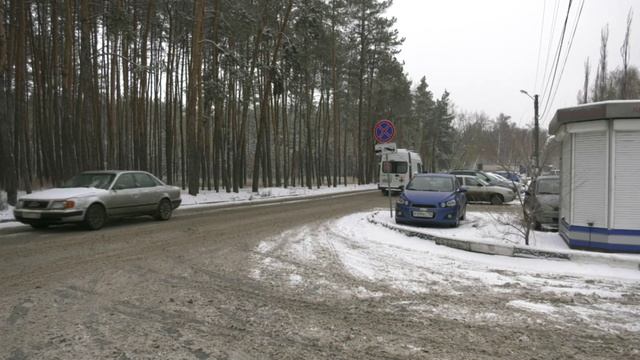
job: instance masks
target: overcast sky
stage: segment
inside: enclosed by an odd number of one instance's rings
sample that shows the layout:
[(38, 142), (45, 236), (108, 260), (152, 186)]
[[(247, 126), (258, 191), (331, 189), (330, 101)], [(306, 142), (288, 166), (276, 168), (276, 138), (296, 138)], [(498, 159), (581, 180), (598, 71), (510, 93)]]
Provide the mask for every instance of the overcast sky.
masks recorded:
[[(395, 0), (387, 14), (398, 19), (396, 26), (401, 36), (406, 38), (398, 59), (405, 61), (405, 68), (415, 85), (423, 75), (436, 95), (440, 96), (445, 88), (449, 91), (458, 111), (484, 112), (493, 118), (502, 112), (511, 116), (513, 121), (523, 125), (533, 120), (533, 102), (518, 91), (525, 88), (530, 94), (543, 93), (543, 80), (551, 70), (552, 57), (555, 53), (568, 5), (569, 0)], [(627, 13), (635, 4), (631, 40), (631, 64), (640, 65), (640, 0), (586, 0), (568, 60), (552, 108), (541, 120), (541, 125), (547, 125), (556, 109), (576, 104), (576, 96), (583, 83), (584, 61), (589, 55), (592, 66), (591, 79), (595, 79), (595, 68), (599, 58), (600, 30), (609, 23), (609, 70), (621, 65), (620, 48), (623, 40)], [(569, 40), (582, 0), (574, 0), (565, 37)], [(546, 75), (544, 71), (552, 32), (553, 38)], [(558, 5), (555, 30), (553, 24), (555, 6)], [(540, 60), (538, 65), (538, 56), (541, 39)], [(557, 76), (561, 76), (562, 61)]]

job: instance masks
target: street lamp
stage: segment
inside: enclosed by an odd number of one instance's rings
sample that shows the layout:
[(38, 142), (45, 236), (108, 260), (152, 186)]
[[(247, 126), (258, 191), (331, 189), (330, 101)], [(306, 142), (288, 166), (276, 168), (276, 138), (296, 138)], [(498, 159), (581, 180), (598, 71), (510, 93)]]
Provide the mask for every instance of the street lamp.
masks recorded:
[(520, 90), (521, 93), (526, 95), (534, 101), (534, 135), (533, 133), (535, 164), (536, 172), (539, 171), (540, 166), (539, 161), (539, 129), (538, 110), (539, 112), (538, 100), (539, 96), (537, 95), (531, 96), (528, 92), (524, 90)]

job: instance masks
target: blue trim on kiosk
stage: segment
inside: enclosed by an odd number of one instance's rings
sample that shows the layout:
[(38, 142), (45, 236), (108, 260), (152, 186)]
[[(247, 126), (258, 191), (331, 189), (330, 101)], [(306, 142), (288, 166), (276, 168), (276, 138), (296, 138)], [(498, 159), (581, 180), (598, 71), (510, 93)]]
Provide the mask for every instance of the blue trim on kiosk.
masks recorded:
[[(593, 227), (589, 227), (570, 225), (562, 218), (561, 224), (564, 229), (559, 230), (559, 233), (570, 247), (574, 248), (592, 248), (611, 251), (624, 252), (640, 252), (640, 230), (633, 230), (611, 229)], [(626, 244), (606, 243), (591, 241), (572, 239), (563, 230), (570, 232), (576, 232), (596, 234), (618, 236), (639, 236), (638, 244)]]

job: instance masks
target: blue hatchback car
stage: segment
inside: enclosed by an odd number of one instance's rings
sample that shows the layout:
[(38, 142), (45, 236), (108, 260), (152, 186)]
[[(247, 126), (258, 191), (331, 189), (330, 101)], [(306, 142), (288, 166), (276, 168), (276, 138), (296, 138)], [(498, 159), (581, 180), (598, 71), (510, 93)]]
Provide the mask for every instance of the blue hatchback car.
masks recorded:
[(407, 185), (397, 201), (395, 218), (396, 222), (402, 224), (447, 225), (455, 227), (465, 218), (467, 201), (465, 191), (461, 188), (454, 174), (418, 174)]

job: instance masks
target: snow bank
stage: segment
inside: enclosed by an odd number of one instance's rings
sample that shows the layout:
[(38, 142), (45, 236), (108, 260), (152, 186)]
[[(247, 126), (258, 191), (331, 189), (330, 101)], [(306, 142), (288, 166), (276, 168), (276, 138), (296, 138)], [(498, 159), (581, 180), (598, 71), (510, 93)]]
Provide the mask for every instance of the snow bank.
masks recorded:
[[(435, 236), (453, 239), (468, 240), (486, 243), (504, 245), (525, 245), (523, 234), (517, 229), (518, 218), (516, 214), (510, 213), (467, 212), (465, 221), (464, 219), (458, 228), (421, 227), (396, 224), (394, 219), (389, 216), (388, 212), (381, 211), (372, 215), (374, 220), (392, 225), (397, 227), (427, 234)], [(530, 241), (529, 245), (535, 248), (543, 250), (565, 250), (569, 249), (558, 233), (536, 231), (532, 231), (530, 235)]]
[(278, 188), (276, 187), (259, 189), (257, 193), (252, 192), (250, 188), (244, 188), (240, 189), (239, 193), (228, 193), (224, 191), (219, 192), (202, 190), (197, 196), (190, 195), (184, 190), (181, 195), (182, 199), (182, 206), (209, 206), (217, 204), (243, 202), (261, 201), (273, 199), (282, 199), (298, 197), (301, 198), (311, 196), (333, 194), (355, 191), (360, 191), (377, 189), (377, 185), (371, 184), (367, 185), (352, 185), (333, 187), (321, 186), (323, 187), (310, 189), (303, 187)]

